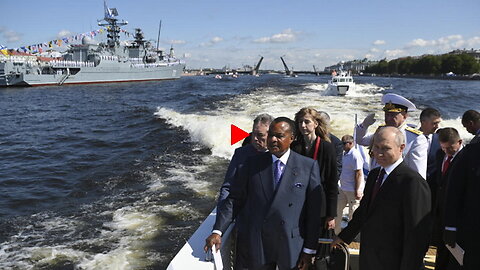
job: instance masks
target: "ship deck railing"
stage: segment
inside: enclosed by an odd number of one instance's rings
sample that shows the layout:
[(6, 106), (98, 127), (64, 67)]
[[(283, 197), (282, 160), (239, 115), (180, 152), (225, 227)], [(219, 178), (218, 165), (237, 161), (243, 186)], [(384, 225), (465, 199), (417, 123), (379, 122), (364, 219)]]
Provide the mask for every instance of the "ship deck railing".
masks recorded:
[(50, 66), (57, 68), (60, 67), (70, 68), (71, 67), (94, 67), (94, 62), (84, 61), (50, 61)]

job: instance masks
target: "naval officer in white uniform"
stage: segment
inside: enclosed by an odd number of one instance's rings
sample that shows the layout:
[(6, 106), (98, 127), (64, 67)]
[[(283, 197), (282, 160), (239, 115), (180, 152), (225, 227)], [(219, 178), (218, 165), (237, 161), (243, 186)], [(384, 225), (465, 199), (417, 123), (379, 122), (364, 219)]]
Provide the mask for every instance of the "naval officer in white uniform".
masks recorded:
[[(383, 110), (385, 114), (385, 125), (379, 126), (391, 126), (396, 127), (402, 131), (406, 140), (406, 145), (403, 151), (403, 159), (408, 166), (419, 173), (426, 180), (426, 175), (428, 155), (428, 142), (425, 136), (421, 136), (422, 132), (406, 124), (406, 120), (409, 112), (416, 110), (416, 106), (407, 99), (397, 94), (390, 93), (384, 95), (382, 98), (382, 104), (385, 104)], [(368, 127), (376, 121), (374, 113), (368, 115), (361, 124), (357, 125), (355, 129), (356, 133), (356, 141), (359, 145), (370, 146), (374, 134), (367, 134)], [(372, 166), (372, 169), (378, 166)], [(376, 162), (372, 162), (372, 164), (376, 164)]]

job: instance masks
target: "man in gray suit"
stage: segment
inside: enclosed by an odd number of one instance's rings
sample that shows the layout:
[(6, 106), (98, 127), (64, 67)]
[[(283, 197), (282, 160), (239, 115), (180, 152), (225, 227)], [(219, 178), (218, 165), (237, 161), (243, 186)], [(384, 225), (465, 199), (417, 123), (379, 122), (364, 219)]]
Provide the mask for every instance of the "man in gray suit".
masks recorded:
[(463, 114), (462, 119), (462, 124), (466, 129), (469, 133), (473, 134), (474, 136), (470, 142), (470, 144), (480, 143), (480, 114), (478, 111), (472, 110), (468, 110)]
[[(295, 122), (285, 117), (279, 117), (272, 122), (269, 129), (267, 143), (269, 152), (249, 158), (239, 172), (230, 190), (230, 195), (226, 198), (234, 203), (232, 207), (222, 209), (222, 219), (217, 219), (213, 229), (221, 232), (225, 231), (239, 211), (245, 209), (248, 213), (246, 228), (248, 232), (239, 247), (249, 253), (247, 265), (248, 269), (276, 269), (307, 269), (311, 264), (316, 250), (321, 220), (320, 212), (322, 205), (323, 193), (320, 180), (318, 163), (311, 159), (300, 155), (290, 150), (290, 146), (294, 138)], [(221, 244), (221, 236), (213, 232), (206, 240), (205, 250), (210, 249), (214, 244), (219, 248)]]

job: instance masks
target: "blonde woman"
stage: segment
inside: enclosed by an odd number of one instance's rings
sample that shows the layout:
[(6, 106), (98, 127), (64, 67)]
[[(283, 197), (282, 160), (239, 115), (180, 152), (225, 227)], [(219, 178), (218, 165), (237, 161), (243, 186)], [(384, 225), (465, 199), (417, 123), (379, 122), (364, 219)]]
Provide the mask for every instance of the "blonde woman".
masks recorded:
[(325, 217), (325, 229), (333, 229), (335, 226), (335, 219), (337, 211), (338, 183), (336, 153), (334, 145), (331, 143), (328, 128), (327, 120), (318, 113), (314, 108), (303, 108), (295, 114), (295, 121), (297, 130), (295, 140), (291, 146), (292, 150), (300, 154), (314, 159), (318, 162), (320, 169), (320, 174), (323, 188), (325, 193), (326, 203), (326, 208), (322, 212), (322, 216)]

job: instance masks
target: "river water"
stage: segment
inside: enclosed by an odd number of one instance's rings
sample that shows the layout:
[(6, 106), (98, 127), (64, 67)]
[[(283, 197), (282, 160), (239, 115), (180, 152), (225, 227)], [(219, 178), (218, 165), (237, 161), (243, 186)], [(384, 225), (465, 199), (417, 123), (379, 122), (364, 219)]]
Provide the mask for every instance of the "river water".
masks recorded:
[[(462, 137), (468, 140), (472, 137), (461, 125), (460, 116), (468, 109), (480, 110), (480, 81), (457, 81), (367, 77), (356, 77), (357, 89), (343, 98), (326, 92), (327, 76), (303, 76), (292, 78), (276, 75), (265, 75), (260, 77), (244, 76), (237, 78), (217, 80), (212, 77), (187, 77), (174, 81), (117, 84), (0, 89), (0, 244), (0, 269), (164, 269), (172, 258), (215, 205), (215, 196), (222, 181), (229, 159), (238, 145), (230, 146), (230, 123), (249, 131), (254, 115), (266, 112), (276, 116), (293, 116), (301, 107), (312, 106), (331, 114), (333, 134), (340, 136), (353, 133), (355, 113), (361, 122), (369, 112), (375, 112), (381, 120), (383, 116), (379, 100), (384, 93), (398, 93), (410, 99), (421, 109), (430, 106), (440, 110), (444, 118), (443, 127), (451, 126), (458, 129)], [(418, 112), (414, 112), (407, 121), (418, 125)]]

